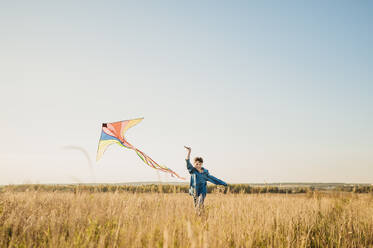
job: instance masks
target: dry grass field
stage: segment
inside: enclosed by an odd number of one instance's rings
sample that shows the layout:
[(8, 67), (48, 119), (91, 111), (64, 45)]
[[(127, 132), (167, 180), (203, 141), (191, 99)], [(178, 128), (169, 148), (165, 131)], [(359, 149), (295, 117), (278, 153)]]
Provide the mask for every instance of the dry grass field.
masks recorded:
[(150, 193), (108, 192), (103, 193), (87, 192), (42, 192), (38, 191), (18, 192), (4, 190), (0, 194), (0, 247), (205, 247), (373, 247), (373, 195), (341, 192), (325, 193), (311, 192), (304, 194), (228, 194), (216, 193), (208, 194), (205, 204), (205, 212), (200, 216), (196, 215), (191, 197), (184, 193)]

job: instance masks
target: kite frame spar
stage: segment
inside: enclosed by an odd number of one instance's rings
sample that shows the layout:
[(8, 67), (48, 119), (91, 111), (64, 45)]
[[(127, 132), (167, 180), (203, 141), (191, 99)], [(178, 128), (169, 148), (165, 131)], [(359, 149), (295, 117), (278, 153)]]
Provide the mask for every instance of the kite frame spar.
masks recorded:
[(143, 152), (138, 149), (128, 142), (125, 137), (125, 134), (128, 129), (136, 125), (144, 119), (143, 117), (140, 118), (120, 121), (108, 123), (102, 123), (101, 135), (99, 140), (96, 161), (100, 160), (104, 153), (111, 144), (117, 144), (124, 147), (135, 151), (137, 155), (141, 158), (144, 163), (153, 168), (161, 171), (166, 172), (171, 174), (171, 176), (176, 177), (180, 179), (185, 180), (185, 178), (179, 176), (178, 174), (167, 167), (159, 164), (156, 162)]

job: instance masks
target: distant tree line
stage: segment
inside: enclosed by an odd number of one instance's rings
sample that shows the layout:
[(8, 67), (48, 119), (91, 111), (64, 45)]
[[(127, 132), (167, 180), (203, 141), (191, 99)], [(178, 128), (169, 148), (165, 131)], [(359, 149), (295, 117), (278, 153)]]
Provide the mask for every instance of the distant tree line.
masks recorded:
[[(9, 185), (0, 187), (0, 192), (24, 192), (31, 191), (54, 192), (71, 192), (75, 193), (82, 192), (89, 192), (93, 193), (100, 192), (113, 192), (152, 193), (188, 193), (189, 185), (156, 184), (138, 185), (115, 185), (111, 184), (89, 185), (52, 185), (30, 184), (28, 185)], [(290, 194), (294, 194), (307, 193), (315, 191), (333, 191), (359, 193), (369, 193), (373, 192), (373, 186), (367, 185), (351, 185), (337, 186), (331, 189), (326, 190), (324, 189), (317, 189), (311, 186), (301, 186), (303, 187), (295, 186), (286, 187), (278, 186), (252, 186), (248, 184), (231, 184), (226, 187), (213, 185), (208, 185), (207, 189), (209, 193), (220, 193), (225, 194), (229, 193), (238, 194), (258, 194), (267, 193)]]

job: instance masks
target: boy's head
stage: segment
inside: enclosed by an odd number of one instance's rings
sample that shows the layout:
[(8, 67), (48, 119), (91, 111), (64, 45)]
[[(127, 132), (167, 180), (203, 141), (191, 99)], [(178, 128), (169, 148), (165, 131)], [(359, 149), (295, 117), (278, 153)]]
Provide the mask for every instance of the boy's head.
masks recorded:
[(203, 164), (203, 160), (202, 157), (195, 157), (194, 160), (194, 167), (200, 170), (201, 170)]

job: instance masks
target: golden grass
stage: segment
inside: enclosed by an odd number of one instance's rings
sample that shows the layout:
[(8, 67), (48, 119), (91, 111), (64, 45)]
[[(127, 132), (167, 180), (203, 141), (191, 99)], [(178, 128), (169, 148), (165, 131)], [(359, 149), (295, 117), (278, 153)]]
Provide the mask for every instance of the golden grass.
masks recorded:
[(206, 199), (204, 215), (198, 216), (194, 210), (192, 198), (184, 193), (146, 193), (136, 194), (125, 192), (121, 193), (57, 192), (5, 192), (0, 193), (0, 247), (373, 247), (373, 196), (369, 194), (356, 194), (344, 193), (322, 194), (316, 193), (292, 195), (280, 194), (209, 194)]

